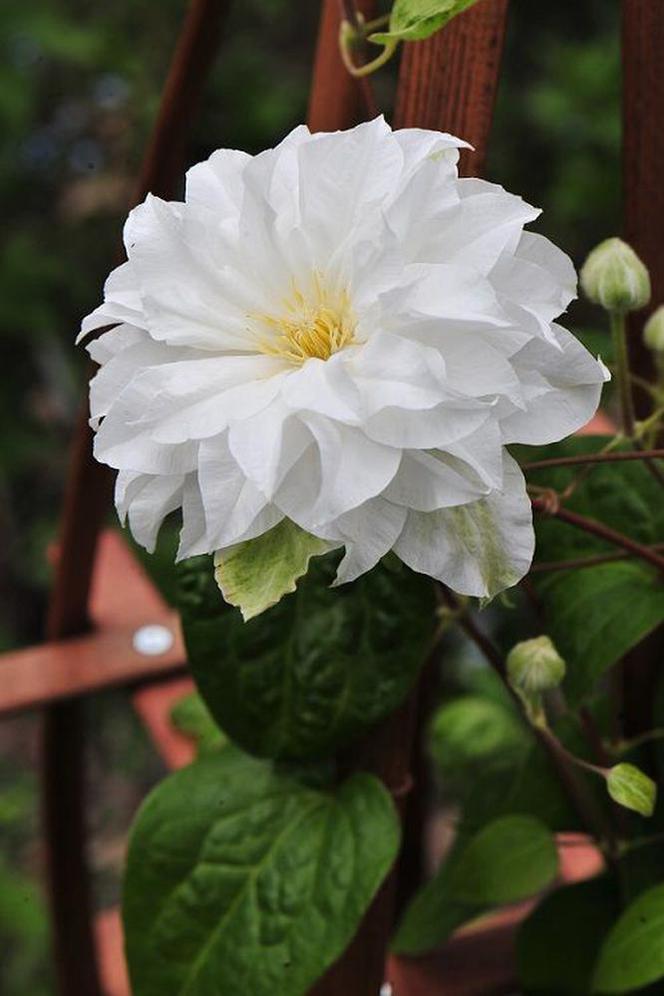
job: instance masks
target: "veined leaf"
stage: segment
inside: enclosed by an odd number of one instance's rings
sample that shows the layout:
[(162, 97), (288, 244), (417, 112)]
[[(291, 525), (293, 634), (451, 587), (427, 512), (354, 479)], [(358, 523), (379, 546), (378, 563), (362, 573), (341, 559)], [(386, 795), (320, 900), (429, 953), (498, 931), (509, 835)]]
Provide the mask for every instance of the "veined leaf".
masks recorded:
[(395, 859), (399, 841), (398, 821), (390, 796), (374, 777), (360, 774), (351, 778), (333, 794), (313, 790), (272, 772), (269, 767), (227, 747), (170, 776), (155, 789), (140, 811), (131, 836), (124, 896), (124, 917), (133, 996), (203, 996), (249, 993), (253, 996), (301, 996), (347, 946), (363, 914)]
[(335, 556), (315, 560), (307, 577), (301, 580), (296, 591), (259, 617), (244, 623), (237, 611), (211, 611), (203, 586), (206, 580), (214, 586), (209, 571), (198, 579), (190, 574), (206, 570), (206, 564), (188, 569), (186, 596), (182, 603), (182, 619), (189, 660), (200, 691), (217, 724), (242, 747), (256, 755), (293, 760), (327, 756), (395, 709), (408, 692), (423, 661), (434, 625), (432, 584), (428, 580), (401, 567), (395, 571), (381, 565), (351, 585), (330, 589), (335, 569)]
[(391, 12), (388, 31), (370, 35), (370, 40), (380, 44), (387, 44), (394, 41), (409, 41), (425, 39), (443, 27), (454, 17), (474, 4), (478, 0), (396, 0)]

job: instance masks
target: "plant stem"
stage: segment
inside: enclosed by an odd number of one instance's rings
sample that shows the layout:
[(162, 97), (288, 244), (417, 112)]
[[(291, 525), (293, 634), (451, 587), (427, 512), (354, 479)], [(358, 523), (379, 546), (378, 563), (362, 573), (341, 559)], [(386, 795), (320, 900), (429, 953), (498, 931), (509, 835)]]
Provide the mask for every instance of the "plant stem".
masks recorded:
[[(547, 573), (564, 570), (589, 568), (597, 565), (631, 559), (635, 555), (624, 551), (620, 553), (609, 553), (586, 557), (572, 558), (565, 560), (546, 562), (535, 564), (531, 567), (530, 573)], [(649, 549), (656, 551), (664, 551), (664, 543), (650, 545)]]
[(613, 312), (609, 315), (614, 348), (617, 384), (620, 402), (623, 431), (631, 440), (635, 434), (635, 415), (631, 388), (629, 359), (627, 347), (625, 314), (621, 312)]
[(365, 74), (357, 72), (347, 47), (344, 23), (348, 24), (354, 33), (363, 36), (367, 25), (357, 8), (354, 0), (338, 0), (340, 13), (339, 40), (339, 50), (344, 65), (350, 74), (357, 79), (362, 95), (367, 119), (372, 119), (378, 116), (379, 110), (372, 84)]
[(613, 453), (600, 453), (552, 458), (522, 464), (522, 470), (541, 470), (551, 468), (590, 464), (609, 463), (655, 459), (664, 459), (664, 449), (645, 450)]
[(664, 573), (664, 557), (649, 547), (641, 544), (627, 536), (595, 520), (590, 519), (563, 507), (551, 507), (551, 503), (544, 498), (532, 498), (531, 502), (534, 509), (551, 515), (566, 523), (624, 549), (654, 566)]
[[(562, 786), (570, 802), (576, 811), (584, 827), (600, 841), (607, 840), (611, 855), (615, 854), (616, 843), (612, 828), (587, 794), (575, 771), (576, 766), (587, 768), (595, 774), (605, 774), (602, 769), (576, 758), (562, 745), (549, 728), (530, 723), (530, 727), (548, 753), (555, 768)], [(523, 715), (523, 704), (507, 679), (505, 661), (500, 651), (487, 636), (480, 631), (468, 614), (462, 610), (456, 597), (444, 586), (439, 585), (440, 597), (455, 613), (457, 623), (481, 651), (501, 679), (520, 712)]]

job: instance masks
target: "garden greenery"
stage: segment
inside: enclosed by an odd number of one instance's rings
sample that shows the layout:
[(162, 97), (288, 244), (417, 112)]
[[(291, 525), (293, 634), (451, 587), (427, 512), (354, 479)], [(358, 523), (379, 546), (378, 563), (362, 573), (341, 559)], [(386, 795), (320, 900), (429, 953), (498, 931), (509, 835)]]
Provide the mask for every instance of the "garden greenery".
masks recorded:
[[(582, 273), (585, 291), (608, 314), (621, 429), (611, 436), (572, 436), (596, 411), (607, 369), (555, 320), (574, 296), (571, 262), (544, 238), (522, 230), (538, 213), (500, 188), (456, 175), (460, 140), (430, 132), (394, 132), (380, 119), (343, 134), (314, 136), (298, 128), (277, 148), (254, 158), (224, 149), (190, 171), (183, 205), (150, 198), (132, 213), (124, 234), (129, 261), (108, 278), (104, 304), (83, 322), (83, 338), (113, 325), (87, 345), (101, 368), (90, 387), (97, 456), (119, 470), (116, 503), (138, 540), (151, 549), (164, 516), (182, 509), (180, 608), (189, 661), (200, 696), (181, 703), (174, 720), (198, 739), (199, 758), (158, 785), (138, 813), (130, 844), (123, 905), (128, 961), (135, 996), (201, 996), (246, 992), (256, 996), (302, 996), (343, 952), (399, 854), (401, 828), (393, 798), (379, 779), (366, 772), (345, 773), (338, 760), (399, 707), (455, 629), (463, 629), (492, 667), (434, 712), (426, 729), (433, 765), (460, 815), (452, 853), (404, 912), (392, 942), (397, 953), (416, 954), (441, 944), (457, 927), (498, 906), (542, 893), (558, 876), (557, 832), (589, 834), (603, 857), (603, 870), (592, 881), (551, 890), (524, 923), (519, 938), (520, 979), (527, 992), (612, 993), (642, 987), (664, 976), (658, 933), (664, 920), (663, 814), (656, 800), (664, 699), (654, 695), (647, 715), (625, 721), (626, 656), (664, 621), (663, 452), (657, 449), (664, 384), (639, 381), (651, 411), (637, 420), (627, 345), (627, 313), (648, 303), (647, 272), (637, 256), (617, 239), (598, 247)], [(470, 3), (397, 2), (380, 44), (427, 36)], [(652, 323), (645, 337), (663, 371), (661, 337)], [(550, 963), (553, 930), (567, 955)]]

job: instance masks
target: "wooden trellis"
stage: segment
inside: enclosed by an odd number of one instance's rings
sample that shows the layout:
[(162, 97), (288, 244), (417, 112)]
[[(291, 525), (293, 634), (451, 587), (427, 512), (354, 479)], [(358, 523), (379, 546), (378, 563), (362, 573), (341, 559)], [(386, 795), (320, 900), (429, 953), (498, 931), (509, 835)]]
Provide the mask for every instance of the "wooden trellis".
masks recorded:
[[(92, 460), (87, 411), (82, 414), (73, 445), (45, 644), (0, 657), (0, 716), (40, 707), (43, 711), (42, 798), (55, 955), (60, 996), (103, 996), (92, 925), (88, 870), (86, 864), (83, 703), (86, 696), (107, 687), (162, 682), (186, 664), (174, 614), (167, 609), (117, 534), (101, 532), (110, 501), (111, 474)], [(406, 45), (401, 63), (394, 125), (432, 128), (459, 134), (475, 145), (475, 154), (463, 153), (461, 168), (467, 175), (481, 172), (488, 141), (508, 10), (508, 0), (482, 0), (428, 41)], [(661, 0), (623, 0), (625, 234), (651, 268), (654, 304), (664, 302), (664, 189), (660, 181), (664, 163), (664, 136), (658, 123), (664, 118), (664, 5)], [(161, 108), (137, 186), (136, 203), (149, 190), (164, 197), (172, 197), (180, 177), (187, 129), (217, 50), (220, 31), (228, 5), (227, 0), (192, 0), (164, 89)], [(508, 930), (498, 929), (480, 939), (466, 938), (442, 965), (435, 960), (391, 966), (398, 996), (425, 996), (501, 992), (509, 981)], [(312, 130), (331, 130), (353, 126), (367, 112), (366, 89), (344, 71), (336, 44), (341, 6), (337, 0), (323, 0), (308, 119)], [(394, 920), (398, 868), (371, 906), (350, 949), (313, 990), (317, 996), (376, 996), (384, 974), (386, 942)], [(417, 703), (415, 694), (396, 716), (386, 720), (357, 753), (356, 765), (375, 771), (395, 795), (403, 812), (408, 805), (414, 719)], [(146, 656), (133, 649), (132, 634), (146, 622), (166, 625), (174, 635), (173, 647), (156, 657)], [(652, 666), (643, 655), (633, 661), (639, 678), (630, 701), (635, 728), (652, 679)], [(637, 335), (631, 336), (638, 370), (643, 373), (649, 360)], [(486, 974), (473, 982), (478, 946), (483, 950)], [(373, 7), (371, 0), (362, 0), (356, 6), (369, 16)], [(461, 957), (463, 982), (453, 981)]]

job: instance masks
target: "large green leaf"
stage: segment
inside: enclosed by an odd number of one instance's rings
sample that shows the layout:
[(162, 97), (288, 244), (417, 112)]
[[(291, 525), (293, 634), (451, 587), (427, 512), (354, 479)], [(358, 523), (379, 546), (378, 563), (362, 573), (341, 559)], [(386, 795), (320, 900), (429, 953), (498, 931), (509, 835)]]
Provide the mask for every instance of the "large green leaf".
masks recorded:
[(540, 821), (531, 816), (518, 814), (501, 817), (482, 829), (467, 845), (452, 868), (449, 879), (451, 894), (459, 901), (489, 906), (506, 904), (536, 893), (551, 881), (557, 874), (558, 860), (555, 840), (550, 830)]
[(245, 620), (253, 618), (275, 604), (286, 594), (295, 590), (297, 580), (306, 573), (311, 558), (326, 553), (330, 548), (330, 544), (306, 532), (290, 520), (284, 519), (269, 531), (251, 540), (239, 544), (227, 550), (218, 551), (215, 557), (215, 577), (225, 599), (229, 604), (239, 607)]
[[(430, 737), (433, 759), (448, 791), (461, 806), (466, 831), (476, 831), (493, 819), (516, 812), (532, 815), (555, 831), (581, 830), (583, 827), (562, 786), (556, 769), (548, 753), (517, 714), (511, 701), (504, 704), (477, 696), (463, 696), (441, 707), (432, 720)], [(589, 747), (574, 716), (565, 716), (555, 723), (555, 732), (569, 750), (577, 756), (589, 759)], [(586, 788), (601, 806), (606, 794), (598, 780), (579, 774), (586, 782)]]
[(430, 882), (417, 894), (406, 912), (397, 932), (393, 946), (398, 953), (415, 954), (438, 946), (462, 923), (475, 918), (488, 908), (513, 902), (536, 893), (551, 881), (557, 873), (558, 861), (554, 837), (544, 824), (530, 816), (517, 814), (504, 817), (494, 821), (469, 840), (460, 839), (453, 853)]
[(372, 34), (369, 40), (382, 44), (386, 44), (394, 41), (419, 40), (427, 38), (443, 27), (454, 17), (478, 1), (476, 0), (395, 0), (391, 13), (388, 31)]
[(577, 702), (592, 691), (597, 680), (614, 664), (664, 621), (664, 586), (656, 571), (640, 563), (621, 561), (553, 575), (540, 589), (549, 631), (567, 664), (566, 693), (572, 701)]
[(301, 996), (346, 947), (371, 900), (392, 865), (398, 849), (398, 820), (389, 795), (378, 781), (369, 775), (354, 775), (333, 794), (313, 790), (271, 771), (270, 767), (227, 746), (169, 777), (156, 788), (140, 811), (131, 836), (124, 896), (124, 917), (129, 968), (134, 996), (223, 996), (245, 993), (255, 996)]
[[(548, 631), (568, 665), (565, 691), (576, 702), (592, 690), (597, 680), (616, 662), (664, 621), (664, 586), (660, 574), (641, 561), (629, 560), (543, 575), (533, 574), (546, 614)], [(642, 464), (636, 461), (594, 466), (566, 504), (570, 509), (597, 520), (646, 544), (661, 542), (664, 531), (664, 504), (661, 487)], [(550, 517), (536, 516), (537, 541), (536, 562), (547, 562), (616, 552), (616, 548), (600, 539)], [(526, 460), (597, 452), (607, 443), (606, 437), (578, 437), (523, 455)], [(529, 478), (533, 483), (551, 486), (561, 493), (578, 473), (579, 467), (530, 472)]]
[(260, 616), (245, 623), (237, 611), (211, 610), (209, 596), (200, 590), (201, 578), (188, 580), (187, 597), (181, 608), (189, 660), (200, 690), (214, 718), (230, 737), (251, 753), (283, 759), (306, 759), (328, 755), (395, 709), (410, 687), (424, 658), (434, 622), (432, 586), (428, 580), (405, 569), (394, 570), (380, 566), (351, 585), (330, 589), (336, 555), (315, 561), (307, 577), (301, 580), (296, 592)]
[(642, 894), (624, 912), (606, 938), (602, 946), (595, 974), (593, 992), (608, 993), (623, 993), (646, 986), (664, 976), (664, 884), (660, 884)]
[(617, 884), (607, 876), (556, 890), (542, 901), (520, 928), (517, 940), (517, 957), (519, 980), (525, 991), (533, 996), (587, 996), (592, 990), (593, 972), (600, 947), (620, 909), (620, 899)]

